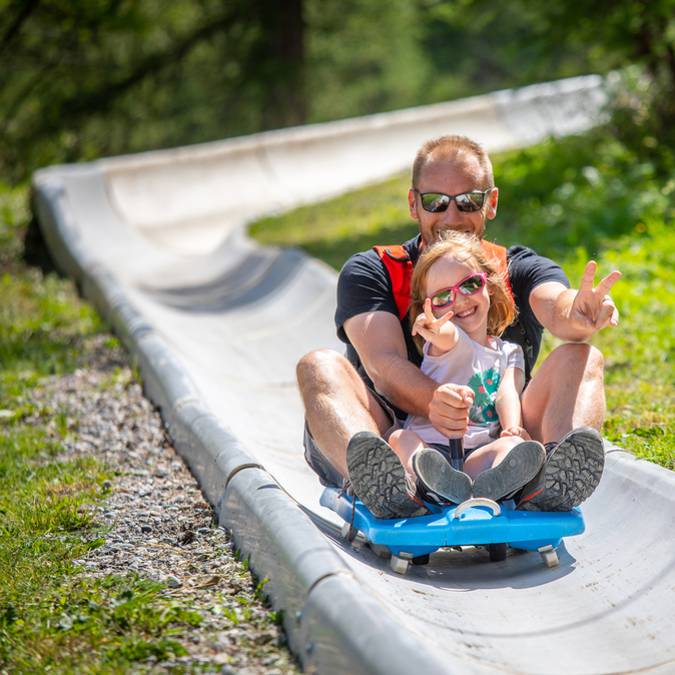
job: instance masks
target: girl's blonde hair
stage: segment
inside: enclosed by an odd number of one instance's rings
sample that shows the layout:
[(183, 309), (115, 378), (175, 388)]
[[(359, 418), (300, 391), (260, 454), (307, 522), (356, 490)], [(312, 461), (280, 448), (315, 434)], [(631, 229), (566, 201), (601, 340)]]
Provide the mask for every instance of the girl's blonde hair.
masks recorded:
[[(490, 307), (488, 312), (487, 331), (489, 335), (498, 336), (516, 319), (517, 310), (509, 288), (506, 274), (501, 271), (497, 260), (489, 256), (483, 248), (479, 239), (475, 236), (453, 231), (447, 231), (442, 234), (439, 240), (424, 250), (416, 263), (411, 282), (411, 306), (409, 312), (411, 325), (417, 316), (422, 313), (426, 296), (426, 283), (429, 271), (434, 263), (444, 256), (450, 254), (450, 257), (460, 263), (467, 264), (478, 271), (487, 273), (487, 286), (490, 297)], [(420, 353), (424, 341), (419, 335), (414, 338)]]

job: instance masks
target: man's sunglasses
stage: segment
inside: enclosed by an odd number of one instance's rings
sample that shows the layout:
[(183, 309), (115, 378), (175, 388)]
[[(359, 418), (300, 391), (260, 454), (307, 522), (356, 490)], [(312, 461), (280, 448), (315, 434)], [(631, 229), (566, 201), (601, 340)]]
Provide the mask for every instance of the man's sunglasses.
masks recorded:
[(471, 274), (454, 285), (440, 290), (430, 297), (432, 307), (436, 309), (441, 309), (452, 305), (455, 301), (458, 293), (464, 296), (470, 296), (480, 291), (485, 285), (487, 281), (487, 274), (483, 272)]
[(457, 208), (460, 212), (477, 212), (482, 208), (485, 202), (486, 196), (493, 188), (489, 188), (483, 191), (473, 191), (451, 195), (438, 192), (421, 192), (417, 189), (413, 187), (413, 191), (419, 194), (422, 206), (427, 211), (433, 213), (443, 212), (447, 210), (451, 202), (455, 201)]

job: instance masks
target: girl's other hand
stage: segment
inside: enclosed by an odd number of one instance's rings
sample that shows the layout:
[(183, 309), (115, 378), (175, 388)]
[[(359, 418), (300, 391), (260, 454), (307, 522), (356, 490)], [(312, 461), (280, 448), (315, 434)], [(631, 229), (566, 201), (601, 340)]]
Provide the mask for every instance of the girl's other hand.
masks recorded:
[(521, 426), (512, 426), (501, 430), (500, 437), (518, 437), (524, 440), (531, 440), (531, 438), (527, 431)]

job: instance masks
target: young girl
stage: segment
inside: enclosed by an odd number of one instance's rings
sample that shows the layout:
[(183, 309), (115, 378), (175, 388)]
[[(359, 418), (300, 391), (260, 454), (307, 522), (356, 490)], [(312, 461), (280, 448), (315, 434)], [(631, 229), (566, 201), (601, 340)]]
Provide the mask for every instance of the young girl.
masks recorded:
[(471, 403), (468, 428), (464, 436), (465, 460), (463, 473), (454, 469), (447, 458), (448, 440), (424, 417), (408, 416), (403, 428), (393, 432), (388, 440), (407, 471), (415, 475), (426, 489), (446, 500), (458, 503), (472, 496), (501, 499), (518, 490), (536, 475), (545, 461), (545, 450), (541, 444), (532, 440), (522, 426), (520, 397), (525, 383), (523, 354), (520, 346), (497, 338), (516, 316), (515, 305), (506, 281), (493, 260), (488, 259), (478, 239), (462, 233), (448, 232), (442, 239), (425, 250), (416, 264), (411, 284), (412, 303), (410, 314), (413, 323), (412, 332), (423, 354), (422, 371), (437, 382), (463, 385), (465, 403)]

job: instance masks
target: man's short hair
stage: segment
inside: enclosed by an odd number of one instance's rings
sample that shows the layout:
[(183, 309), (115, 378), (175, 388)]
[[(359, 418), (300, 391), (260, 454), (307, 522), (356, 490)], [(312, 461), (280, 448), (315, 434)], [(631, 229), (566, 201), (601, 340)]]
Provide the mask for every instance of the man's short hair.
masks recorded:
[(494, 181), (492, 165), (487, 153), (481, 145), (465, 136), (459, 135), (445, 135), (425, 142), (421, 147), (414, 160), (412, 171), (412, 187), (417, 188), (420, 175), (425, 166), (435, 161), (459, 159), (464, 155), (476, 157), (483, 171), (483, 183), (480, 189), (486, 189), (494, 187)]

